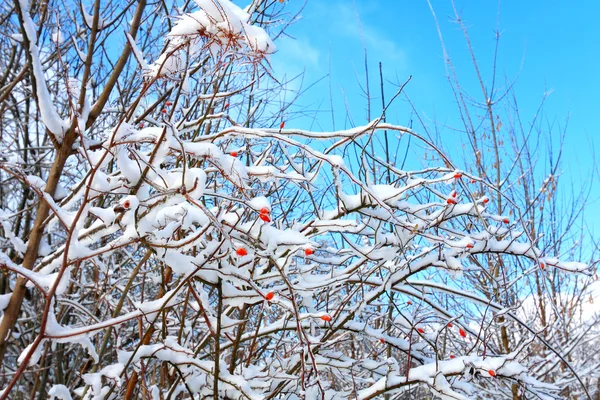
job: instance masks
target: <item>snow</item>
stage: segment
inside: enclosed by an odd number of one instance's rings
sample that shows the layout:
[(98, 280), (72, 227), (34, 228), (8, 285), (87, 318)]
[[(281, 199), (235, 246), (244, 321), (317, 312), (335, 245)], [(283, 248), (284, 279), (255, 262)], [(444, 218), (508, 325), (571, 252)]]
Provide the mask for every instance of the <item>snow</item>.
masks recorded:
[(114, 208), (109, 208), (91, 207), (89, 211), (90, 213), (100, 219), (106, 225), (110, 225), (114, 222), (116, 218), (116, 214), (114, 210)]
[[(93, 29), (93, 24), (94, 16), (87, 13), (87, 12), (83, 4), (80, 8), (82, 12), (85, 22), (89, 29)], [(98, 23), (98, 29), (101, 30), (105, 25), (105, 24), (104, 20), (100, 17), (99, 16)]]
[(39, 50), (36, 44), (37, 40), (37, 28), (30, 16), (28, 10), (28, 2), (25, 0), (19, 0), (22, 13), (21, 13), (24, 23), (23, 27), (29, 43), (29, 51), (32, 62), (32, 71), (35, 77), (36, 87), (37, 102), (42, 119), (45, 125), (48, 129), (56, 138), (58, 142), (62, 142), (65, 133), (69, 127), (69, 123), (61, 118), (54, 106), (54, 102), (51, 97), (47, 87), (46, 81), (39, 54)]
[(0, 311), (3, 311), (7, 307), (9, 302), (12, 295), (12, 293), (7, 293), (5, 294), (1, 294), (0, 297)]
[(56, 384), (58, 385), (53, 385), (48, 392), (49, 397), (50, 395), (50, 400), (55, 400), (53, 399), (62, 400), (72, 400), (72, 398), (67, 387), (66, 386), (61, 384)]
[(129, 44), (131, 47), (136, 59), (140, 65), (143, 70), (148, 70), (149, 66), (146, 61), (134, 38), (127, 32), (126, 31), (126, 36)]
[(25, 348), (21, 353), (16, 362), (20, 365), (24, 362), (26, 358), (33, 349), (33, 352), (30, 357), (28, 361), (28, 366), (36, 366), (39, 361), (41, 357), (44, 346), (43, 345), (44, 340), (43, 338), (34, 350), (34, 346), (35, 342), (33, 342), (26, 346)]
[(176, 294), (178, 289), (173, 289), (172, 291), (166, 292), (162, 298), (153, 301), (149, 301), (141, 303), (137, 303), (136, 306), (144, 315), (152, 314), (166, 307), (176, 304), (178, 300)]
[(142, 169), (141, 165), (137, 162), (130, 159), (129, 154), (129, 150), (124, 146), (120, 146), (117, 152), (116, 158), (118, 167), (123, 175), (132, 185), (136, 184), (139, 180), (141, 176)]
[[(167, 337), (163, 343), (158, 343), (150, 345), (144, 345), (139, 347), (135, 354), (122, 352), (118, 355), (121, 360), (131, 359), (133, 363), (139, 362), (142, 358), (151, 357), (177, 365), (185, 371), (190, 372), (184, 376), (188, 387), (201, 398), (211, 393), (212, 389), (206, 385), (206, 377), (211, 374), (214, 369), (214, 362), (210, 361), (204, 361), (196, 358), (192, 352), (186, 348), (179, 345), (176, 337)], [(221, 362), (221, 371), (219, 377), (221, 390), (229, 396), (236, 398), (240, 396), (246, 399), (257, 400), (263, 397), (253, 391), (249, 383), (241, 376), (228, 373), (227, 368), (227, 364)]]
[(344, 158), (338, 155), (330, 155), (326, 157), (331, 164), (336, 167), (340, 167), (344, 166)]
[(287, 179), (299, 181), (305, 181), (306, 179), (303, 175), (299, 174), (294, 171), (288, 172), (286, 173), (281, 171), (277, 168), (272, 166), (251, 166), (245, 168), (247, 175), (253, 177), (258, 178), (262, 182), (275, 181), (279, 179)]
[(264, 29), (258, 26), (245, 24), (244, 31), (248, 45), (255, 53), (262, 54), (273, 54), (276, 50), (276, 46)]
[(123, 364), (118, 363), (116, 364), (109, 365), (103, 368), (97, 373), (88, 373), (81, 376), (86, 383), (91, 386), (92, 390), (97, 396), (101, 396), (102, 392), (102, 376), (114, 380), (120, 386), (121, 379), (120, 376), (124, 368)]
[(199, 158), (202, 157), (206, 157), (219, 161), (224, 155), (222, 151), (215, 144), (207, 142), (182, 142), (184, 151)]
[(177, 73), (182, 70), (185, 65), (185, 60), (179, 52), (176, 51), (172, 52), (166, 52), (160, 55), (158, 59), (149, 68), (151, 72), (151, 76), (156, 76), (158, 77), (166, 75), (172, 75)]
[(270, 213), (271, 207), (269, 200), (266, 197), (262, 196), (257, 196), (252, 199), (247, 203), (249, 207), (258, 212), (259, 212), (264, 208), (266, 208)]
[(449, 255), (446, 255), (445, 260), (447, 265), (449, 269), (456, 271), (462, 271), (463, 267), (460, 261), (456, 258)]
[(167, 250), (164, 257), (165, 263), (171, 267), (174, 273), (179, 274), (185, 275), (185, 276), (189, 275), (197, 269), (197, 265), (201, 264), (202, 261), (198, 258), (183, 254), (177, 251), (173, 250)]
[[(9, 257), (0, 251), (0, 263), (3, 267), (20, 275), (28, 279), (27, 287), (38, 286), (41, 290), (46, 291), (53, 287), (58, 276), (58, 273), (50, 274), (32, 271), (24, 268), (20, 265), (18, 265), (11, 261)], [(68, 283), (68, 274), (62, 277), (61, 281), (57, 287), (57, 290), (64, 292)]]
[(266, 251), (271, 252), (276, 250), (280, 251), (284, 250), (280, 246), (304, 246), (310, 244), (310, 240), (305, 235), (300, 232), (288, 229), (284, 230), (281, 230), (272, 226), (264, 226), (261, 231), (261, 240), (266, 246)]
[(66, 211), (63, 207), (59, 206), (51, 195), (43, 191), (42, 195), (47, 203), (48, 203), (63, 225), (68, 228), (73, 226), (77, 212), (73, 211)]
[(22, 255), (26, 252), (27, 246), (21, 239), (15, 235), (9, 223), (9, 219), (10, 217), (8, 213), (2, 209), (0, 209), (0, 224), (4, 230), (4, 233), (7, 239), (9, 239), (13, 247), (16, 251)]
[(216, 56), (221, 51), (225, 52), (239, 45), (244, 45), (250, 54), (256, 57), (264, 57), (268, 59), (269, 55), (276, 51), (276, 46), (264, 29), (259, 26), (250, 24), (251, 17), (237, 5), (228, 0), (195, 0), (200, 10), (180, 15), (167, 36), (168, 44), (165, 50), (149, 68), (152, 77), (173, 76), (181, 74), (185, 77), (188, 73), (184, 70), (187, 55), (181, 50), (182, 44), (191, 43), (189, 56), (194, 59), (202, 48), (199, 40), (208, 38), (208, 43), (211, 53)]
[[(453, 398), (466, 399), (468, 398), (453, 390), (454, 382), (451, 385), (445, 377), (463, 373), (472, 366), (478, 370), (483, 376), (493, 380), (487, 371), (493, 369), (506, 376), (520, 377), (525, 369), (520, 364), (511, 361), (507, 363), (508, 359), (506, 356), (490, 357), (465, 356), (449, 360), (428, 363), (421, 366), (411, 368), (408, 375), (391, 374), (379, 380), (368, 388), (358, 391), (358, 399), (363, 399), (370, 398), (383, 390), (395, 387), (399, 388), (408, 382), (416, 383), (421, 382), (430, 386), (441, 394), (449, 395)], [(509, 365), (504, 369), (498, 369), (503, 365)]]
[(58, 44), (59, 44), (63, 43), (64, 39), (62, 32), (60, 29), (60, 27), (57, 27), (52, 34), (51, 39), (52, 37), (52, 41)]
[[(466, 398), (483, 389), (502, 394), (503, 382), (518, 381), (533, 390), (556, 390), (556, 386), (537, 381), (547, 366), (521, 357), (546, 343), (532, 310), (539, 297), (517, 298), (514, 304), (502, 294), (491, 300), (486, 290), (513, 286), (539, 273), (543, 284), (555, 284), (557, 269), (570, 272), (590, 272), (588, 265), (556, 257), (527, 235), (522, 223), (527, 217), (512, 209), (510, 225), (502, 222), (504, 216), (494, 214), (481, 192), (470, 193), (467, 185), (456, 177), (463, 170), (429, 165), (422, 171), (403, 171), (389, 165), (391, 180), (381, 179), (381, 170), (367, 171), (351, 157), (356, 140), (376, 139), (379, 130), (417, 135), (408, 129), (377, 120), (344, 131), (322, 132), (294, 129), (288, 120), (286, 129), (264, 128), (273, 125), (269, 109), (248, 108), (261, 117), (246, 125), (246, 99), (268, 89), (252, 77), (244, 77), (244, 67), (257, 68), (276, 48), (264, 28), (249, 23), (257, 16), (227, 0), (196, 0), (197, 8), (176, 17), (165, 42), (141, 51), (132, 35), (126, 37), (150, 87), (126, 121), (110, 126), (110, 117), (94, 135), (77, 144), (76, 162), (89, 160), (70, 168), (66, 186), (53, 197), (41, 194), (52, 209), (33, 271), (18, 264), (28, 247), (15, 233), (18, 213), (0, 210), (5, 253), (0, 252), (1, 269), (9, 273), (8, 290), (14, 287), (14, 276), (24, 277), (35, 295), (52, 302), (41, 345), (29, 344), (39, 328), (15, 331), (26, 348), (18, 359), (21, 364), (31, 350), (30, 366), (39, 362), (41, 349), (61, 343), (78, 357), (92, 360), (100, 371), (82, 370), (81, 380), (91, 387), (85, 398), (121, 397), (124, 381), (134, 370), (144, 374), (163, 364), (175, 379), (170, 396), (212, 397), (216, 365), (220, 367), (220, 397), (254, 399), (273, 397), (272, 391), (281, 385), (280, 397), (337, 399), (351, 397), (403, 397), (404, 384), (419, 385), (439, 398)], [(524, 343), (516, 352), (503, 356), (494, 334), (501, 316), (503, 325), (521, 328), (511, 337)], [(57, 129), (64, 127), (49, 97), (40, 64), (32, 71), (42, 83), (42, 120)], [(497, 256), (522, 261), (523, 273), (503, 273), (496, 281), (488, 275)], [(172, 120), (145, 114), (160, 95), (174, 103)], [(223, 64), (235, 73), (235, 85), (212, 89), (209, 80), (219, 78)], [(26, 169), (19, 176), (38, 192), (45, 190), (45, 179)], [(154, 378), (147, 380), (148, 398), (161, 398), (167, 388)], [(68, 77), (68, 97), (78, 101), (82, 82)], [(54, 385), (48, 394), (53, 398), (70, 399), (69, 386)], [(575, 346), (553, 336), (551, 345), (570, 355)], [(76, 121), (82, 133), (90, 108), (88, 98)], [(23, 160), (16, 153), (4, 167), (22, 169)], [(105, 335), (110, 335), (111, 352), (97, 353)], [(475, 290), (471, 282), (490, 278), (490, 288)], [(157, 329), (149, 342), (140, 341), (151, 325)], [(585, 330), (592, 327), (595, 317), (578, 319)], [(12, 294), (0, 294), (0, 311), (6, 307)], [(234, 348), (244, 359), (230, 368)], [(593, 312), (597, 306), (571, 308), (576, 313)], [(180, 84), (189, 96), (182, 100), (175, 97)], [(257, 217), (265, 208), (271, 220), (266, 224)], [(562, 362), (558, 355), (544, 358), (555, 366)], [(214, 357), (214, 343), (220, 343), (220, 357)], [(84, 22), (92, 24), (92, 17), (83, 9)], [(122, 116), (121, 104), (108, 111)], [(458, 335), (459, 326), (469, 332), (465, 339)], [(36, 30), (29, 18), (27, 37)], [(220, 113), (231, 100), (234, 110)], [(82, 398), (84, 389), (79, 387), (72, 393)], [(232, 149), (244, 154), (243, 158), (231, 156)], [(145, 129), (133, 122), (143, 117)], [(32, 46), (38, 64), (40, 49)], [(406, 371), (408, 352), (413, 362)], [(595, 295), (596, 284), (585, 295)], [(196, 94), (197, 85), (208, 90)], [(263, 21), (265, 27), (280, 21)], [(219, 304), (217, 284), (223, 293)], [(552, 271), (541, 271), (541, 262)], [(150, 51), (163, 47), (161, 55)], [(549, 325), (548, 336), (557, 332)]]

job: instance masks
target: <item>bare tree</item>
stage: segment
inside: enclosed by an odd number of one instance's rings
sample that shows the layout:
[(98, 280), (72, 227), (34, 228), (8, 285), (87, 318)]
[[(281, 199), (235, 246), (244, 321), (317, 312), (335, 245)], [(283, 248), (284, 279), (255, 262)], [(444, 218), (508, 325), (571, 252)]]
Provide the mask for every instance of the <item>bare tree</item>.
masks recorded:
[[(536, 193), (533, 185), (523, 192), (506, 188), (483, 171), (460, 168), (427, 136), (378, 118), (346, 131), (322, 132), (294, 129), (285, 118), (290, 108), (278, 99), (286, 84), (273, 78), (269, 61), (276, 49), (273, 41), (292, 19), (281, 2), (255, 0), (244, 10), (227, 0), (197, 0), (181, 4), (95, 1), (92, 11), (66, 3), (31, 3), (19, 0), (2, 8), (3, 25), (0, 92), (2, 158), (0, 162), (2, 232), (0, 262), (3, 271), (0, 326), (1, 398), (211, 398), (215, 399), (300, 398), (403, 398), (414, 388), (446, 398), (511, 396), (516, 387), (530, 397), (557, 396), (573, 383), (548, 385), (555, 372), (565, 379), (582, 379), (557, 341), (580, 346), (589, 336), (560, 323), (570, 337), (548, 337), (534, 323), (541, 321), (518, 304), (518, 285), (537, 276), (542, 290), (538, 303), (550, 302), (560, 312), (565, 286), (575, 297), (574, 277), (590, 271), (589, 265), (565, 260), (582, 254), (564, 254), (560, 233), (547, 244), (538, 239), (539, 225), (522, 194)], [(387, 132), (409, 136), (441, 160), (419, 170), (403, 171), (391, 156), (383, 160), (375, 155), (372, 139)], [(497, 176), (511, 178), (514, 169), (528, 171), (534, 158)], [(536, 355), (553, 353), (542, 373)], [(538, 272), (551, 271), (566, 284)], [(520, 265), (523, 280), (513, 277)]]

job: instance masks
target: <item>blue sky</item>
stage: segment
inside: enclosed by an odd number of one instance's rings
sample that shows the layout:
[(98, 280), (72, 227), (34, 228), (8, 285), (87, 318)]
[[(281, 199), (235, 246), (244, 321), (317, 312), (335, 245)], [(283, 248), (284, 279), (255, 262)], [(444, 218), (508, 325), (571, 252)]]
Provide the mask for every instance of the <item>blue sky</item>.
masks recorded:
[[(439, 99), (440, 93), (448, 95), (441, 48), (433, 19), (426, 1), (374, 0), (365, 1), (333, 0), (323, 1), (308, 1), (300, 20), (289, 31), (293, 39), (279, 40), (279, 54), (274, 57), (274, 64), (288, 71), (299, 71), (306, 67), (308, 82), (327, 74), (330, 59), (334, 91), (343, 87), (348, 97), (359, 93), (354, 70), (363, 78), (364, 74), (361, 29), (365, 40), (371, 67), (374, 73), (379, 61), (383, 62), (386, 77), (392, 79), (397, 74), (401, 79), (413, 74), (411, 87), (418, 86), (419, 91), (412, 90), (410, 94), (424, 110), (435, 107), (439, 113), (443, 108), (444, 98)], [(572, 129), (593, 131), (595, 123), (591, 118), (597, 106), (597, 94), (600, 88), (600, 26), (596, 19), (600, 12), (600, 2), (590, 1), (573, 2), (567, 6), (558, 1), (531, 1), (523, 2), (514, 0), (500, 3), (500, 28), (502, 34), (499, 56), (499, 71), (511, 78), (519, 74), (517, 88), (523, 104), (531, 102), (536, 106), (545, 90), (554, 89), (549, 106), (562, 116), (571, 115)], [(494, 37), (498, 14), (498, 3), (490, 1), (457, 1), (457, 5), (470, 30), (472, 42), (483, 68), (484, 75), (489, 75), (494, 46)], [(449, 22), (452, 11), (449, 0), (431, 1), (442, 27), (447, 47), (459, 71), (472, 72), (465, 43), (456, 25)], [(288, 6), (293, 10), (296, 0), (288, 0)]]
[[(329, 84), (333, 95), (335, 114), (335, 128), (342, 129), (352, 125), (345, 114), (346, 103), (352, 114), (354, 124), (366, 123), (365, 98), (360, 86), (365, 81), (363, 40), (368, 53), (372, 96), (377, 96), (374, 117), (380, 109), (378, 63), (383, 62), (384, 80), (401, 83), (412, 74), (407, 92), (419, 113), (429, 119), (453, 125), (457, 114), (452, 93), (447, 82), (441, 47), (435, 23), (426, 0), (407, 1), (395, 0), (309, 0), (301, 14), (302, 19), (289, 30), (290, 38), (281, 38), (278, 42), (279, 51), (272, 59), (276, 77), (289, 76), (305, 71), (304, 87), (330, 73), (331, 81), (324, 79), (308, 91), (300, 102), (310, 110), (320, 110), (313, 113), (314, 119), (298, 119), (294, 124), (315, 129), (331, 129), (333, 125), (329, 103)], [(517, 81), (515, 87), (523, 117), (528, 120), (533, 117), (545, 92), (552, 92), (545, 102), (545, 115), (548, 124), (563, 126), (569, 118), (562, 173), (564, 181), (589, 182), (592, 175), (593, 154), (600, 151), (599, 141), (595, 139), (600, 129), (595, 118), (600, 102), (600, 25), (596, 22), (600, 11), (600, 2), (589, 0), (566, 3), (562, 1), (464, 1), (457, 0), (456, 5), (469, 30), (471, 39), (484, 79), (491, 77), (496, 27), (502, 32), (498, 56), (498, 76)], [(480, 96), (466, 44), (457, 24), (451, 22), (452, 8), (450, 0), (431, 0), (440, 24), (446, 46), (467, 91)], [(407, 125), (411, 115), (407, 103), (401, 99), (388, 113), (388, 122)], [(596, 175), (592, 197), (595, 201), (591, 208), (600, 205), (596, 199), (600, 196), (599, 180)], [(292, 13), (304, 3), (297, 0), (288, 0), (285, 5)], [(442, 130), (441, 134), (446, 143), (457, 133)], [(600, 218), (589, 214), (589, 222), (600, 227)], [(391, 96), (395, 90), (389, 82), (386, 86), (386, 97)]]

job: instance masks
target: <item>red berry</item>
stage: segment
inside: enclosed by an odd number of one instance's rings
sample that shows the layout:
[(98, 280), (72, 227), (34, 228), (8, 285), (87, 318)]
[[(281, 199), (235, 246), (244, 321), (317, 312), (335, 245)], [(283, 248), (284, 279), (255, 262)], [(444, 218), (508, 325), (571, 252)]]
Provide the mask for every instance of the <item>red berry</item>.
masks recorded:
[(419, 327), (418, 329), (417, 327), (417, 331), (422, 334), (425, 332), (423, 328)]
[(462, 176), (462, 174), (460, 173), (455, 173), (454, 176), (455, 179), (460, 179)]
[(453, 324), (452, 323), (448, 323), (447, 326), (448, 328), (452, 328), (453, 326)]
[(265, 299), (268, 301), (270, 301), (274, 298), (274, 294), (273, 292), (269, 292), (265, 295)]
[(506, 224), (509, 224), (510, 222), (508, 218), (504, 218), (502, 222)]
[(489, 370), (488, 373), (489, 373), (491, 377), (495, 377), (496, 376), (496, 372), (493, 370)]
[(452, 354), (448, 357), (451, 359), (454, 359), (455, 357), (456, 356)]
[(456, 200), (453, 198), (449, 198), (446, 200), (447, 204), (457, 204)]
[(471, 181), (472, 184), (476, 183), (476, 181), (477, 180), (473, 179)]
[(540, 267), (543, 271), (545, 268), (545, 263), (541, 262), (543, 263), (540, 263)]
[(280, 124), (280, 129), (283, 129), (285, 125), (285, 123), (283, 120)]
[(327, 315), (323, 315), (322, 317), (321, 315), (321, 320), (328, 322), (331, 321), (332, 317), (331, 319), (331, 316)]
[(310, 256), (310, 255), (314, 254), (314, 250), (312, 248), (308, 248), (304, 250), (304, 252), (306, 256)]
[(412, 302), (411, 301), (407, 301), (407, 305), (412, 305)]
[(457, 193), (454, 189), (451, 193), (451, 196), (455, 198), (457, 197)]
[(467, 335), (464, 329), (460, 328), (459, 331), (460, 336), (462, 337), (466, 337)]
[(124, 200), (123, 207), (126, 209), (130, 209), (130, 202), (131, 201), (127, 200), (125, 202)]
[(235, 157), (239, 156), (237, 155), (239, 154), (235, 151), (231, 151), (233, 152), (230, 152), (230, 156)]
[(143, 128), (144, 126), (143, 122), (142, 124), (141, 122), (139, 125), (140, 128)]
[(167, 110), (166, 109), (162, 109), (162, 113), (167, 113)]
[(236, 250), (236, 254), (240, 256), (246, 256), (248, 254), (246, 249), (244, 248), (239, 248)]
[(228, 109), (230, 105), (229, 103), (226, 103), (224, 107), (226, 109)]
[(385, 339), (381, 338), (379, 339), (380, 343), (384, 344), (385, 343)]
[(260, 209), (260, 214), (268, 214), (270, 213), (270, 209), (266, 207), (264, 207)]
[(475, 246), (474, 245), (470, 243), (466, 245), (467, 248), (471, 249)]
[(265, 222), (269, 222), (271, 221), (269, 215), (267, 214), (261, 214), (260, 213), (259, 218)]
[(172, 104), (172, 102), (170, 101), (168, 101), (164, 104), (167, 106), (171, 106)]
[(490, 201), (489, 200), (488, 198), (484, 198), (483, 201), (484, 204), (486, 204)]

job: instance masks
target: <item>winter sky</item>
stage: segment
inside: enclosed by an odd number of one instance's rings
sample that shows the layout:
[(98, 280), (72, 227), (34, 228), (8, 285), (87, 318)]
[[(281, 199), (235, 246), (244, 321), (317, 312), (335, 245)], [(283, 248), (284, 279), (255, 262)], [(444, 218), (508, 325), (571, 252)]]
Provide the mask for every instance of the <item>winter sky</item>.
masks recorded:
[[(279, 52), (272, 58), (276, 76), (292, 76), (305, 70), (304, 87), (331, 73), (331, 82), (326, 78), (307, 91), (303, 103), (316, 119), (312, 129), (333, 129), (329, 101), (329, 86), (333, 97), (335, 128), (341, 129), (365, 123), (367, 119), (365, 95), (359, 85), (365, 85), (364, 46), (367, 50), (370, 73), (371, 96), (376, 97), (372, 118), (377, 117), (380, 110), (378, 64), (382, 61), (388, 99), (396, 89), (394, 84), (403, 82), (412, 75), (407, 91), (417, 110), (431, 121), (452, 124), (456, 115), (454, 98), (447, 82), (441, 47), (435, 23), (426, 0), (409, 1), (391, 0), (336, 0), (307, 2), (299, 21), (289, 30), (290, 38), (279, 38), (278, 43)], [(600, 2), (589, 0), (566, 3), (558, 0), (504, 1), (456, 1), (456, 6), (467, 25), (483, 77), (489, 81), (492, 71), (496, 30), (502, 32), (498, 52), (497, 73), (502, 85), (516, 79), (515, 88), (523, 118), (529, 120), (534, 116), (546, 92), (550, 93), (545, 102), (546, 126), (553, 126), (555, 146), (568, 120), (563, 169), (563, 184), (572, 179), (576, 186), (590, 181), (589, 177), (599, 172), (593, 169), (593, 156), (600, 151), (600, 141), (596, 137), (600, 129), (596, 118), (600, 88), (600, 25), (596, 23), (600, 10)], [(430, 0), (440, 24), (446, 46), (466, 90), (481, 99), (481, 91), (475, 79), (468, 49), (458, 25), (452, 22), (453, 11), (450, 0)], [(408, 125), (412, 114), (405, 100), (400, 100), (388, 114), (388, 122)], [(594, 217), (590, 211), (599, 205), (600, 192), (597, 176), (587, 218), (598, 229), (600, 217)], [(288, 9), (293, 12), (303, 5), (303, 1), (287, 0)], [(442, 129), (440, 133), (449, 140), (457, 132)], [(346, 115), (346, 104), (352, 117)], [(296, 123), (310, 124), (306, 119)]]

